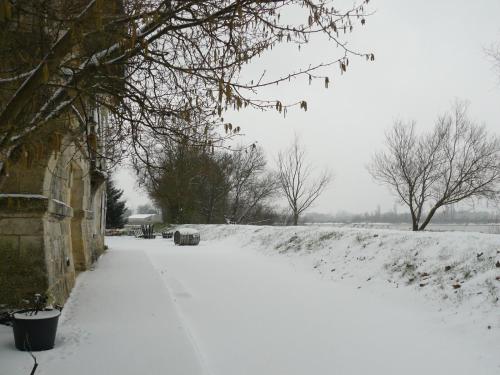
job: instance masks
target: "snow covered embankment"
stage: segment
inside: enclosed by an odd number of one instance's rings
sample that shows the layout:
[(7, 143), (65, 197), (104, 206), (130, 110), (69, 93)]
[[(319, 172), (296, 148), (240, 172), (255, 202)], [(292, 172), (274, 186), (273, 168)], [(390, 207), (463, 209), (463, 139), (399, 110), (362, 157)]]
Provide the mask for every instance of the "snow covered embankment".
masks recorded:
[(456, 232), (414, 232), (374, 229), (302, 226), (296, 227), (270, 227), (219, 225), (199, 226), (203, 240), (225, 239), (243, 246), (256, 248), (269, 255), (284, 256), (296, 266), (311, 268), (326, 278), (339, 281), (354, 283), (357, 288), (369, 288), (382, 283), (396, 287), (409, 287), (436, 303), (438, 307), (453, 314), (461, 310), (471, 319), (482, 325), (493, 326), (500, 330), (500, 318), (498, 313), (500, 292), (500, 236), (476, 233)]

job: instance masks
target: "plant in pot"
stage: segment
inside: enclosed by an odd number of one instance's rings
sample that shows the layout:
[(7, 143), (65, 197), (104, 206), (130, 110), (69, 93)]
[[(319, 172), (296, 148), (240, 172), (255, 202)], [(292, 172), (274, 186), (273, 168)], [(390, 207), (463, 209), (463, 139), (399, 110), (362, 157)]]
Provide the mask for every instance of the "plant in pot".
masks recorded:
[(16, 349), (24, 351), (39, 351), (52, 349), (54, 345), (57, 328), (58, 320), (62, 310), (58, 308), (52, 308), (48, 301), (48, 297), (40, 294), (35, 294), (33, 300), (27, 302), (30, 304), (29, 308), (23, 309), (10, 314), (11, 321), (13, 328)]

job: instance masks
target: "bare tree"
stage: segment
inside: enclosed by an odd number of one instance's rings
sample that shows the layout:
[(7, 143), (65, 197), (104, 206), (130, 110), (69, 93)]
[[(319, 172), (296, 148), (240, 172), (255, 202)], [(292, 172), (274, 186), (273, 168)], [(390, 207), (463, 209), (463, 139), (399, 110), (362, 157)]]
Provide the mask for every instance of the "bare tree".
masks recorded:
[[(307, 103), (301, 100), (289, 104), (255, 96), (255, 89), (304, 76), (310, 80), (321, 79), (328, 86), (329, 79), (323, 68), (336, 64), (342, 73), (347, 69), (350, 56), (358, 56), (374, 61), (374, 54), (358, 53), (348, 47), (344, 35), (366, 22), (366, 0), (361, 0), (359, 5), (340, 11), (335, 2), (327, 0), (167, 0), (1, 0), (0, 5), (0, 172), (9, 165), (9, 160), (17, 154), (32, 154), (63, 133), (72, 133), (77, 143), (95, 152), (95, 137), (89, 119), (96, 108), (105, 109), (110, 119), (106, 136), (109, 150), (113, 144), (114, 152), (109, 157), (119, 158), (124, 153), (130, 153), (147, 166), (158, 138), (169, 138), (181, 143), (190, 138), (209, 148), (214, 141), (239, 131), (239, 127), (223, 122), (223, 113), (227, 110), (238, 110), (246, 107), (271, 108), (284, 112), (288, 106), (295, 105), (307, 110)], [(304, 44), (320, 35), (325, 36), (339, 52), (323, 62), (312, 63), (303, 69), (285, 71), (279, 76), (265, 78), (261, 76), (242, 78), (241, 69), (244, 64), (280, 43)], [(287, 23), (281, 13), (292, 8), (303, 16), (293, 17), (294, 23)], [(69, 118), (80, 122), (77, 126), (67, 126)], [(222, 123), (226, 133), (214, 131)]]
[(278, 166), (278, 179), (280, 189), (287, 200), (293, 219), (293, 225), (297, 225), (300, 215), (312, 205), (314, 201), (318, 198), (331, 181), (331, 174), (328, 170), (323, 172), (313, 181), (313, 168), (306, 160), (306, 154), (299, 141), (296, 135), (292, 145), (288, 150), (279, 153), (277, 162)]
[(416, 134), (414, 122), (407, 124), (396, 122), (393, 127), (386, 135), (386, 150), (376, 153), (368, 168), (370, 173), (375, 180), (390, 187), (395, 194), (410, 210), (412, 221), (412, 229), (416, 231), (425, 229), (438, 209), (467, 199), (482, 198), (493, 200), (498, 199), (500, 192), (500, 139), (495, 135), (488, 133), (485, 127), (474, 124), (467, 116), (467, 104), (457, 101), (452, 112), (439, 117), (432, 132), (420, 135)]
[(230, 177), (231, 187), (229, 201), (230, 211), (230, 217), (233, 222), (237, 223), (247, 222), (254, 211), (268, 198), (275, 194), (277, 187), (277, 180), (273, 174), (265, 171), (267, 163), (262, 148), (253, 144), (252, 147), (236, 151), (232, 155), (232, 164)]
[(497, 43), (493, 44), (491, 47), (486, 50), (486, 53), (492, 61), (494, 69), (495, 69), (500, 79), (500, 42)]

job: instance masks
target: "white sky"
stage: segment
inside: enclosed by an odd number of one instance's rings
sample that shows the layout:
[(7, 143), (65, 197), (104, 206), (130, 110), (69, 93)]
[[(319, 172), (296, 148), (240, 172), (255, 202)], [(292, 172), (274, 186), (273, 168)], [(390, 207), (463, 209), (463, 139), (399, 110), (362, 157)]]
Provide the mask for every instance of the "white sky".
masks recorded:
[[(361, 58), (351, 57), (347, 74), (340, 76), (338, 65), (325, 70), (331, 81), (330, 88), (325, 90), (323, 82), (318, 81), (309, 86), (307, 77), (261, 91), (262, 96), (273, 99), (305, 100), (309, 103), (307, 113), (295, 108), (289, 111), (286, 118), (274, 111), (264, 112), (249, 110), (225, 115), (226, 120), (240, 126), (245, 134), (237, 142), (258, 142), (265, 150), (272, 167), (278, 151), (288, 146), (297, 132), (308, 153), (310, 160), (318, 169), (330, 168), (336, 178), (310, 211), (333, 213), (343, 210), (354, 212), (374, 211), (379, 204), (383, 211), (392, 209), (395, 200), (385, 188), (374, 183), (365, 168), (373, 152), (382, 147), (385, 131), (397, 119), (416, 120), (418, 128), (424, 130), (432, 127), (437, 116), (448, 110), (456, 98), (470, 101), (469, 113), (477, 122), (486, 124), (490, 131), (500, 133), (500, 78), (484, 50), (500, 39), (500, 0), (446, 0), (424, 1), (394, 0), (371, 0), (370, 9), (376, 11), (364, 27), (358, 27), (349, 38), (350, 47), (363, 52), (373, 52), (376, 58), (375, 62), (367, 62)], [(256, 76), (265, 68), (269, 77), (305, 66), (309, 62), (320, 62), (339, 55), (340, 50), (320, 39), (298, 53), (296, 47), (280, 46), (246, 67), (245, 74)], [(124, 196), (132, 209), (148, 201), (146, 194), (136, 188), (132, 173), (122, 169), (115, 176), (118, 187), (125, 190)]]

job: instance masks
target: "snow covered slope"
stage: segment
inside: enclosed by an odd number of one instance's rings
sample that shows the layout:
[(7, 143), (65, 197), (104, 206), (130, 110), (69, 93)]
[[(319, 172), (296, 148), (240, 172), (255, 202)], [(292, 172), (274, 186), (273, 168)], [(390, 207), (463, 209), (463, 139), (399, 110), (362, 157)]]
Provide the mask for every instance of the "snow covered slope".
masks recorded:
[[(146, 252), (174, 298), (179, 310), (211, 374), (224, 375), (284, 374), (291, 375), (316, 375), (328, 374), (351, 375), (367, 374), (382, 375), (461, 374), (496, 375), (500, 373), (500, 324), (497, 303), (494, 298), (496, 288), (489, 293), (488, 285), (497, 269), (492, 265), (498, 244), (498, 237), (466, 234), (424, 233), (301, 227), (292, 228), (225, 226), (197, 226), (203, 236), (200, 245), (195, 247), (173, 247), (167, 242), (156, 241)], [(476, 269), (466, 280), (461, 272), (468, 267)], [(476, 248), (480, 248), (484, 254), (477, 257)], [(461, 286), (454, 288), (457, 278)]]
[(429, 299), (436, 307), (453, 316), (458, 315), (458, 321), (469, 320), (485, 327), (500, 329), (500, 235), (465, 232), (414, 232), (380, 229), (346, 228), (318, 226), (278, 227), (259, 226), (205, 225), (196, 227), (201, 231), (202, 240), (226, 240), (247, 247), (255, 248), (268, 255), (285, 258), (296, 266), (312, 269), (324, 278), (354, 284), (359, 288), (374, 288), (379, 291), (380, 283), (385, 283), (390, 288), (410, 288)]

